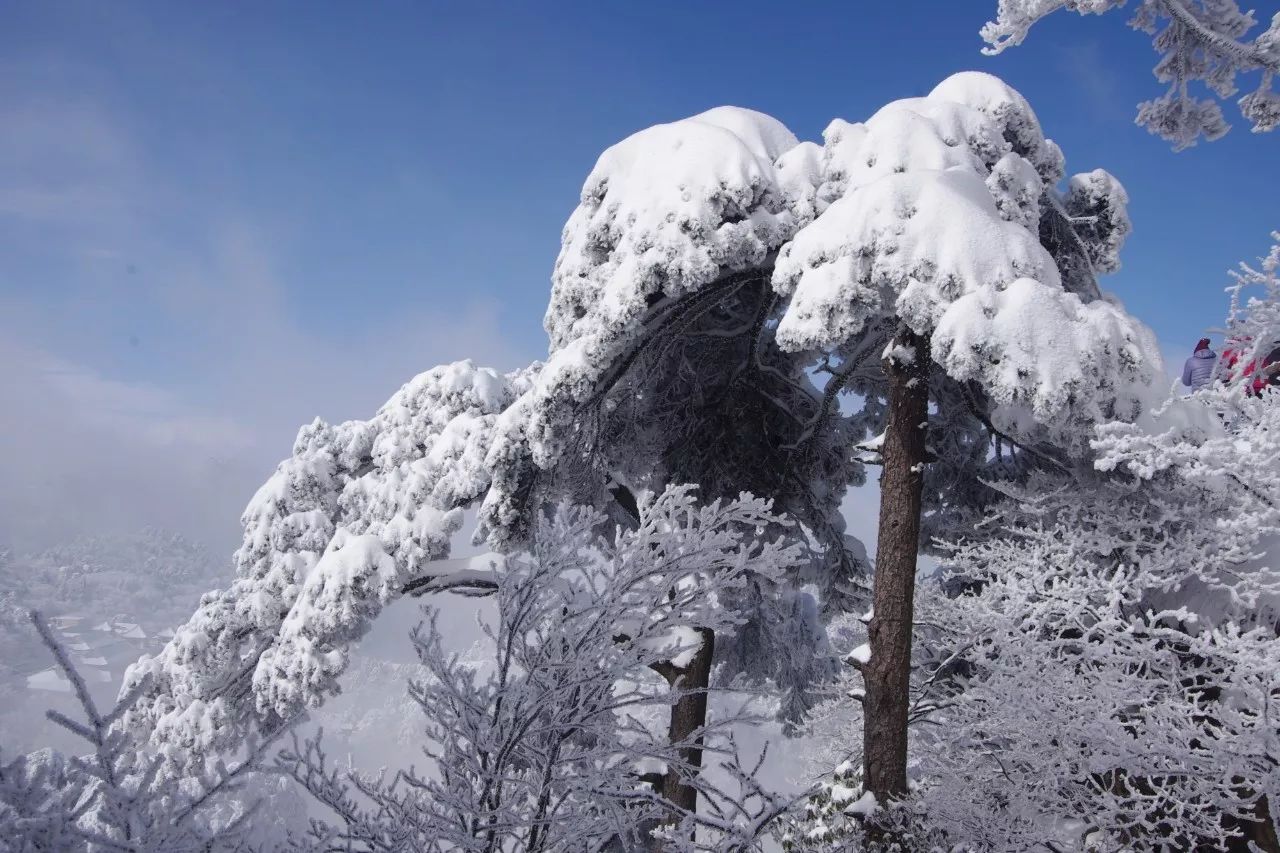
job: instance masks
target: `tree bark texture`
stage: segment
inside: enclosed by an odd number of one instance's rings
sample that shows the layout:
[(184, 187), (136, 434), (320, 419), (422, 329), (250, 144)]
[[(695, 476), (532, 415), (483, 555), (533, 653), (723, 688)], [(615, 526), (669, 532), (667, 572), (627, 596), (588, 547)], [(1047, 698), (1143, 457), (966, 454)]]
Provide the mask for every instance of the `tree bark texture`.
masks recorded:
[(869, 623), (870, 661), (862, 666), (865, 686), (864, 709), (864, 787), (882, 803), (906, 797), (909, 694), (914, 593), (920, 530), (923, 475), (928, 458), (927, 441), (929, 340), (904, 329), (895, 337), (895, 346), (884, 363), (889, 382), (888, 412), (882, 448), (881, 498), (873, 593), (873, 613)]
[[(697, 691), (682, 696), (672, 708), (669, 726), (669, 742), (675, 744), (687, 740), (705, 724), (708, 701), (707, 691), (714, 648), (714, 632), (707, 630), (699, 630), (701, 645), (690, 663), (681, 670), (680, 687), (687, 691)], [(669, 770), (664, 780), (663, 793), (666, 799), (685, 811), (694, 812), (697, 807), (697, 789), (683, 781), (678, 773)], [(681, 751), (682, 757), (690, 768), (700, 768), (702, 759), (702, 738), (700, 734), (690, 745)]]
[[(680, 750), (683, 761), (694, 772), (702, 766), (702, 735), (693, 736), (706, 724), (709, 680), (714, 652), (714, 631), (699, 629), (698, 633), (702, 644), (686, 667), (664, 669), (663, 674), (671, 684), (686, 692), (672, 707), (668, 732), (668, 743), (675, 744), (689, 741), (689, 745)], [(690, 784), (674, 769), (668, 769), (662, 781), (660, 794), (676, 808), (686, 812), (696, 812), (698, 801), (698, 789)], [(651, 849), (663, 849), (661, 845), (653, 845)]]

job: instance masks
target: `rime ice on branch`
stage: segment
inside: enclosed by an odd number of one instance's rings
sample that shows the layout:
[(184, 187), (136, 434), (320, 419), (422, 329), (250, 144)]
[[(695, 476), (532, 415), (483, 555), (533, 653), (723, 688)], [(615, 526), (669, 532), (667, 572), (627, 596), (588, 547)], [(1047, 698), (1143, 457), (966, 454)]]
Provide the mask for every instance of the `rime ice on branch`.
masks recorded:
[[(1252, 123), (1254, 132), (1270, 131), (1280, 124), (1280, 95), (1273, 90), (1274, 77), (1280, 73), (1280, 12), (1273, 17), (1268, 28), (1249, 40), (1248, 35), (1257, 23), (1252, 11), (1242, 12), (1235, 0), (1140, 0), (1129, 23), (1133, 28), (1153, 36), (1153, 44), (1160, 58), (1154, 70), (1156, 78), (1170, 87), (1162, 96), (1139, 104), (1137, 123), (1172, 143), (1177, 151), (1195, 144), (1201, 136), (1211, 141), (1221, 137), (1230, 129), (1215, 98), (1197, 98), (1190, 93), (1190, 84), (1201, 83), (1217, 98), (1226, 99), (1237, 93), (1236, 78), (1240, 73), (1261, 72), (1259, 87), (1237, 101), (1243, 116)], [(996, 19), (983, 26), (981, 35), (988, 45), (982, 52), (993, 55), (1022, 43), (1035, 23), (1052, 13), (1065, 9), (1079, 13), (1100, 15), (1126, 5), (1126, 0), (999, 0)]]
[[(561, 507), (539, 522), (531, 553), (510, 560), (498, 572), (496, 623), (487, 627), (495, 649), (494, 666), (483, 675), (453, 655), (433, 622), (412, 635), (426, 677), (410, 688), (431, 742), (430, 771), (372, 780), (327, 764), (323, 745), (314, 740), (283, 756), (281, 766), (335, 812), (341, 828), (313, 826), (318, 841), (386, 851), (643, 849), (650, 829), (665, 822), (681, 840), (698, 827), (699, 844), (675, 842), (662, 849), (693, 851), (751, 849), (793, 798), (769, 792), (740, 759), (731, 728), (747, 721), (724, 713), (688, 740), (669, 741), (665, 727), (646, 724), (696, 686), (655, 675), (688, 662), (705, 632), (727, 636), (745, 625), (744, 615), (731, 606), (739, 591), (766, 578), (778, 579), (805, 558), (798, 542), (763, 538), (758, 531), (789, 527), (756, 497), (706, 504), (691, 487), (675, 487), (642, 506), (636, 528), (597, 535), (604, 518), (590, 509)], [(690, 780), (701, 800), (701, 811), (682, 809), (655, 793), (654, 767)], [(720, 782), (700, 772), (704, 764), (716, 769)]]

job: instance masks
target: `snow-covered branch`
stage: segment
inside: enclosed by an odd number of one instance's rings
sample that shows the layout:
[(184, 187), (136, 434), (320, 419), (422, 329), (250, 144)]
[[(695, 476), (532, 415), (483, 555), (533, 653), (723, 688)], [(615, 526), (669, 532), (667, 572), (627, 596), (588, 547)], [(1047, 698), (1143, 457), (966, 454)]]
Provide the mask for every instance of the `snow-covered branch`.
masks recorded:
[[(1156, 77), (1170, 86), (1163, 96), (1140, 104), (1137, 122), (1172, 143), (1177, 151), (1195, 144), (1201, 136), (1214, 141), (1229, 130), (1216, 99), (1199, 99), (1190, 94), (1190, 84), (1201, 83), (1222, 100), (1235, 94), (1237, 73), (1259, 72), (1262, 78), (1257, 88), (1237, 101), (1243, 116), (1252, 123), (1254, 132), (1270, 131), (1280, 124), (1280, 96), (1272, 88), (1276, 75), (1280, 73), (1280, 12), (1273, 17), (1270, 26), (1250, 39), (1248, 35), (1257, 23), (1252, 11), (1242, 12), (1235, 0), (1139, 0), (1129, 26), (1153, 36), (1153, 44), (1160, 58), (1155, 68)], [(999, 0), (996, 19), (983, 26), (980, 34), (988, 46), (982, 52), (994, 55), (1023, 42), (1034, 24), (1052, 13), (1066, 9), (1081, 14), (1104, 14), (1126, 5), (1125, 0)]]
[[(653, 678), (650, 671), (665, 666), (678, 671), (695, 652), (700, 632), (731, 633), (744, 622), (730, 602), (750, 582), (779, 576), (802, 558), (799, 544), (762, 539), (756, 531), (780, 526), (766, 502), (751, 497), (699, 506), (691, 488), (673, 488), (642, 508), (638, 528), (599, 539), (600, 514), (583, 508), (563, 508), (542, 523), (533, 552), (496, 569), (498, 622), (488, 633), (496, 653), (492, 668), (481, 672), (446, 653), (434, 621), (414, 632), (413, 640), (427, 675), (410, 689), (426, 720), (431, 766), (426, 774), (404, 771), (387, 780), (364, 777), (330, 768), (318, 740), (299, 745), (282, 756), (281, 767), (337, 813), (343, 825), (314, 830), (321, 845), (348, 844), (355, 850), (601, 850), (612, 844), (640, 847), (650, 831), (664, 825), (673, 851), (749, 849), (792, 800), (768, 792), (757, 779), (758, 766), (744, 768), (727, 730), (733, 715), (700, 726), (687, 742), (668, 742), (660, 717), (688, 691), (706, 689)], [(654, 770), (680, 774), (703, 795), (707, 813), (685, 813), (658, 794), (649, 780)], [(737, 789), (721, 792), (688, 756), (691, 745), (727, 773)], [(701, 827), (700, 842), (687, 840), (693, 826)]]
[(156, 657), (141, 660), (126, 674), (126, 691), (145, 680), (148, 685), (123, 722), (141, 738), (151, 740), (172, 763), (233, 752), (253, 730), (272, 732), (334, 692), (347, 662), (347, 646), (362, 635), (385, 605), (402, 594), (432, 589), (491, 590), (495, 584), (484, 566), (442, 567), (436, 562), (448, 555), (449, 540), (462, 524), (462, 507), (482, 498), (490, 484), (486, 460), (498, 416), (527, 386), (528, 374), (501, 375), (467, 361), (428, 370), (403, 387), (372, 419), (331, 426), (319, 421), (301, 429), (292, 454), (251, 500), (243, 515), (244, 541), (236, 555), (237, 577), (229, 589), (207, 593), (195, 613)]

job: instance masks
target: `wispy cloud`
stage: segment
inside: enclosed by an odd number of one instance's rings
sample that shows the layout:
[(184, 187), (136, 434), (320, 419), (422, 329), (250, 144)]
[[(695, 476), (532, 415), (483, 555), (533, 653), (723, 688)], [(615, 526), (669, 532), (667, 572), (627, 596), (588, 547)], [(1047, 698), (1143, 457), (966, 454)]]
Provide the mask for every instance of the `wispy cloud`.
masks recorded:
[(1072, 84), (1093, 113), (1092, 117), (1109, 122), (1122, 121), (1131, 115), (1133, 107), (1117, 88), (1115, 77), (1109, 72), (1107, 59), (1100, 42), (1093, 40), (1079, 40), (1055, 46), (1057, 65), (1068, 83)]

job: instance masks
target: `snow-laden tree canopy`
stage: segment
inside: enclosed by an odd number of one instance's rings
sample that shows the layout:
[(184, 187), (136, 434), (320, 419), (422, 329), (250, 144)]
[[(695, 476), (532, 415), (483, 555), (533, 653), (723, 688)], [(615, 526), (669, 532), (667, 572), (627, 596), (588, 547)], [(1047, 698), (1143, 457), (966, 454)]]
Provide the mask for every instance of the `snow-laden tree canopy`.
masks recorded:
[(792, 208), (797, 200), (776, 164), (798, 145), (794, 136), (775, 119), (746, 109), (720, 108), (684, 120), (643, 130), (604, 152), (585, 183), (580, 202), (566, 226), (546, 318), (551, 352), (520, 417), (496, 443), (513, 458), (528, 459), (527, 477), (497, 483), (481, 514), (492, 544), (518, 541), (533, 506), (556, 494), (607, 507), (620, 486), (630, 493), (659, 493), (668, 482), (697, 482), (706, 498), (731, 497), (744, 490), (772, 497), (834, 547), (846, 581), (864, 565), (858, 549), (846, 550), (837, 505), (845, 487), (863, 477), (839, 424), (820, 436), (808, 435), (805, 427), (829, 407), (800, 364), (771, 345), (777, 297), (769, 286), (769, 270), (779, 247), (794, 236), (803, 217)]
[(931, 447), (938, 460), (927, 474), (928, 536), (990, 501), (980, 481), (994, 467), (1009, 475), (1089, 455), (1086, 426), (1099, 419), (1133, 418), (1157, 357), (1152, 336), (1099, 290), (1095, 275), (1113, 269), (1128, 226), (1123, 188), (1100, 169), (1064, 181), (1064, 158), (1020, 95), (989, 74), (963, 73), (944, 81), (929, 96), (893, 102), (862, 123), (834, 121), (820, 145), (799, 141), (774, 118), (729, 106), (638, 132), (601, 155), (565, 228), (546, 317), (547, 361), (506, 377), (465, 362), (433, 369), (409, 382), (372, 420), (304, 427), (293, 452), (246, 509), (235, 584), (211, 594), (163, 654), (136, 666), (133, 679), (150, 673), (154, 682), (130, 720), (170, 745), (202, 752), (230, 745), (245, 726), (274, 724), (334, 692), (350, 644), (389, 599), (404, 592), (493, 585), (482, 573), (439, 569), (466, 505), (480, 505), (477, 537), (502, 553), (528, 549), (544, 509), (565, 500), (598, 508), (615, 524), (633, 525), (644, 502), (673, 484), (694, 483), (706, 501), (752, 492), (798, 523), (812, 556), (782, 581), (759, 581), (734, 605), (749, 621), (715, 650), (730, 671), (773, 680), (789, 691), (788, 714), (804, 710), (803, 685), (829, 673), (809, 584), (828, 613), (864, 602), (865, 550), (845, 533), (839, 505), (848, 486), (861, 483), (884, 419), (886, 349), (902, 327), (933, 339)]
[[(991, 482), (1007, 499), (940, 554), (942, 583), (922, 584), (915, 612), (917, 639), (911, 676), (913, 789), (909, 804), (892, 816), (910, 831), (917, 849), (1262, 850), (1275, 848), (1280, 740), (1273, 709), (1280, 682), (1280, 576), (1274, 556), (1280, 543), (1280, 453), (1276, 390), (1254, 383), (1265, 357), (1280, 346), (1280, 238), (1267, 255), (1235, 272), (1227, 328), (1242, 352), (1238, 365), (1192, 395), (1172, 397), (1134, 422), (1111, 422), (1095, 427), (1093, 470), (1039, 471), (1017, 484)], [(843, 735), (871, 712), (842, 696), (815, 709), (810, 735), (835, 744), (823, 760), (835, 773), (788, 832), (786, 850), (815, 852), (859, 849), (866, 835), (860, 770)], [(842, 641), (838, 622), (831, 634), (842, 650), (861, 640), (861, 625)], [(861, 701), (865, 672), (849, 675), (848, 694)], [(849, 654), (848, 661), (866, 664), (866, 645)]]
[[(788, 350), (841, 351), (866, 339), (866, 329), (896, 318), (917, 334), (931, 338), (934, 359), (952, 381), (976, 383), (996, 405), (1016, 407), (1044, 426), (1066, 415), (1089, 422), (1114, 414), (1134, 415), (1155, 341), (1146, 329), (1109, 301), (1092, 298), (1092, 288), (1064, 280), (1056, 259), (1039, 235), (1047, 214), (1062, 216), (1067, 204), (1051, 187), (1061, 176), (1062, 156), (1055, 145), (1041, 136), (1035, 115), (1017, 93), (987, 75), (970, 74), (951, 77), (926, 97), (891, 103), (862, 125), (835, 128), (840, 142), (826, 171), (836, 176), (832, 203), (780, 253), (774, 276), (775, 288), (790, 299), (779, 325), (779, 343)], [(1101, 171), (1072, 179), (1069, 198), (1077, 209), (1106, 208), (1116, 226), (1093, 242), (1087, 230), (1075, 236), (1106, 269), (1116, 265), (1109, 245), (1126, 230), (1123, 189)]]
[[(650, 490), (670, 481), (697, 482), (714, 493), (748, 483), (831, 542), (840, 541), (832, 498), (863, 475), (847, 449), (875, 424), (874, 403), (852, 417), (841, 417), (834, 399), (841, 390), (874, 399), (880, 380), (878, 359), (900, 319), (936, 338), (940, 397), (956, 397), (955, 410), (979, 409), (1009, 433), (1034, 424), (1056, 427), (1055, 443), (1077, 441), (1079, 425), (1104, 417), (1133, 417), (1156, 350), (1152, 336), (1100, 293), (1095, 275), (1113, 270), (1128, 226), (1123, 187), (1101, 169), (1075, 176), (1061, 192), (1064, 158), (1020, 95), (990, 75), (966, 72), (949, 78), (925, 98), (897, 100), (863, 123), (832, 122), (823, 147), (799, 142), (774, 120), (754, 112), (724, 108), (639, 132), (604, 153), (584, 186), (581, 203), (567, 224), (546, 319), (552, 351), (520, 421), (499, 443), (530, 472), (491, 493), (485, 521), (519, 539), (518, 521), (529, 514), (510, 493), (518, 488), (536, 503), (535, 470), (552, 471), (580, 500), (606, 499), (611, 480)], [(822, 357), (839, 361), (844, 374), (820, 388), (810, 371)], [(1032, 442), (1042, 437), (1033, 428), (1019, 438)]]

